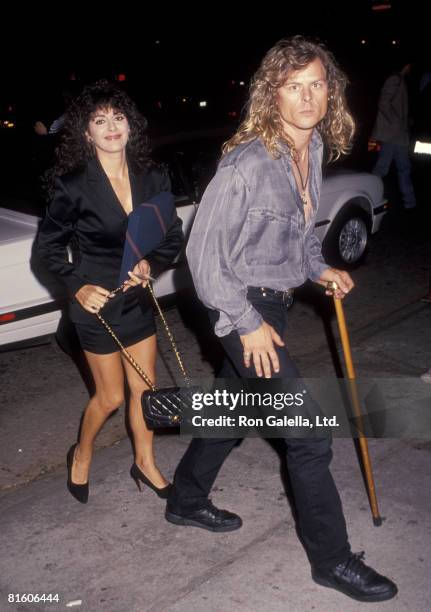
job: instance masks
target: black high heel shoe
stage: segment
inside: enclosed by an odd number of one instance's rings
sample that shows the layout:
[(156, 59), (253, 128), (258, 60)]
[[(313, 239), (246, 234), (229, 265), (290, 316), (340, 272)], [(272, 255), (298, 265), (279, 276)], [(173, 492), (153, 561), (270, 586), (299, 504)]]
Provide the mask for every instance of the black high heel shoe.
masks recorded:
[(89, 483), (83, 484), (77, 484), (73, 482), (71, 477), (72, 469), (74, 458), (75, 451), (77, 444), (74, 444), (69, 450), (67, 454), (67, 468), (68, 472), (67, 487), (72, 496), (79, 502), (84, 504), (88, 502), (89, 490)]
[(130, 469), (130, 476), (134, 479), (139, 490), (142, 491), (141, 486), (141, 482), (148, 486), (150, 488), (157, 494), (159, 498), (167, 499), (172, 486), (169, 482), (165, 487), (160, 488), (156, 487), (145, 475), (139, 468), (135, 462)]

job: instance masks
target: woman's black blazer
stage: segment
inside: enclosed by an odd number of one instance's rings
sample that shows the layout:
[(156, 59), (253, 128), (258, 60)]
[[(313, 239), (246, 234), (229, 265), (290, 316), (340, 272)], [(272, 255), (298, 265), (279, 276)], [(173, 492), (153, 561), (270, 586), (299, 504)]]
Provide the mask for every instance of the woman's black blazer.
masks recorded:
[[(85, 167), (56, 178), (54, 196), (39, 230), (36, 247), (38, 254), (51, 272), (63, 282), (71, 299), (69, 313), (73, 322), (89, 323), (94, 321), (94, 316), (83, 309), (73, 297), (84, 284), (95, 284), (111, 291), (117, 287), (121, 265), (128, 218), (97, 158), (88, 162)], [(129, 163), (129, 174), (132, 194), (133, 208), (161, 192), (170, 190), (170, 181), (165, 171), (156, 167), (135, 173)], [(145, 257), (150, 262), (152, 274), (157, 274), (172, 261), (179, 252), (183, 242), (182, 224), (173, 205), (171, 222), (161, 243)], [(104, 316), (111, 323), (119, 322), (124, 298), (122, 294), (109, 301), (103, 310)], [(73, 238), (76, 245), (73, 264), (68, 261), (67, 247)]]

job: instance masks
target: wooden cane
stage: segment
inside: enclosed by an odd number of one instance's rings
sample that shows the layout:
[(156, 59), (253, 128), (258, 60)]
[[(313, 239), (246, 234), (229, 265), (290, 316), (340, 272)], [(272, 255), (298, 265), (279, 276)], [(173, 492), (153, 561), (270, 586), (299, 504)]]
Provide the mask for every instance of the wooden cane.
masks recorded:
[(371, 463), (369, 452), (367, 439), (364, 435), (363, 431), (362, 416), (357, 388), (355, 371), (352, 359), (350, 342), (345, 319), (343, 306), (341, 299), (335, 296), (335, 292), (338, 288), (337, 282), (327, 282), (327, 290), (333, 291), (333, 297), (344, 355), (348, 377), (351, 397), (354, 411), (359, 427), (359, 442), (362, 460), (364, 467), (369, 499), (374, 525), (379, 527), (382, 523), (382, 519), (379, 512)]

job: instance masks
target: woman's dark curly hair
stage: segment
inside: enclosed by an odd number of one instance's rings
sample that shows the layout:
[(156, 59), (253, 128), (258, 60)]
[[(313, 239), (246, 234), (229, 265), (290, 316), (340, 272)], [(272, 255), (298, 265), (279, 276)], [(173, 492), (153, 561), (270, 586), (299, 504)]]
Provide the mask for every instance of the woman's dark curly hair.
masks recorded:
[(112, 109), (125, 115), (130, 127), (130, 133), (126, 148), (128, 161), (139, 171), (150, 165), (150, 150), (147, 133), (147, 121), (141, 114), (135, 104), (125, 92), (106, 80), (100, 80), (84, 88), (82, 92), (69, 106), (65, 113), (60, 142), (55, 152), (56, 158), (54, 165), (45, 175), (43, 181), (48, 197), (52, 197), (55, 178), (83, 166), (96, 155), (94, 147), (89, 144), (85, 135), (91, 118), (98, 109)]

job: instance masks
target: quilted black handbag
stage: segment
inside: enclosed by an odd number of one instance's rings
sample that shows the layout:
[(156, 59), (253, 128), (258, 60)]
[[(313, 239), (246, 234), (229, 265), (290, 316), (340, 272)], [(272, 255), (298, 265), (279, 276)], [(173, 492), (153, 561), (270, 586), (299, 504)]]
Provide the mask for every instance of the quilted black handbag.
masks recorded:
[[(96, 313), (98, 318), (108, 331), (130, 363), (145, 381), (149, 388), (142, 393), (141, 401), (144, 419), (149, 429), (172, 427), (178, 427), (183, 419), (185, 411), (189, 410), (189, 414), (192, 407), (193, 395), (201, 392), (200, 388), (191, 385), (180, 355), (161, 309), (155, 296), (152, 286), (148, 283), (148, 288), (161, 318), (175, 354), (181, 371), (185, 381), (185, 387), (157, 388), (127, 350), (107, 323), (100, 314)], [(116, 293), (121, 290), (122, 286), (111, 292)]]
[(144, 417), (147, 425), (149, 429), (154, 429), (166, 427), (174, 427), (180, 425), (184, 418), (184, 414), (191, 409), (193, 400), (193, 394), (201, 392), (199, 388), (190, 386), (191, 387), (172, 387), (168, 388), (144, 391), (142, 395), (142, 405)]

